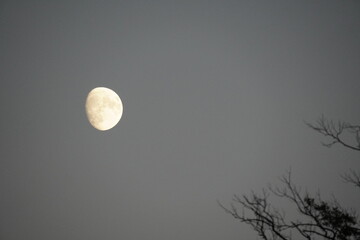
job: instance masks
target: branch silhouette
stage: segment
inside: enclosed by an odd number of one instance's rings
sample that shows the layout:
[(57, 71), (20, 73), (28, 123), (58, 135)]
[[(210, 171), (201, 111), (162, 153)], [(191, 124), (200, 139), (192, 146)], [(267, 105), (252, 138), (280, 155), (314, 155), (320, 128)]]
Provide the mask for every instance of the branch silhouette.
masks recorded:
[(360, 173), (355, 171), (355, 170), (350, 169), (349, 173), (346, 173), (341, 176), (344, 181), (348, 183), (350, 183), (360, 188)]
[[(255, 232), (264, 240), (289, 240), (302, 238), (309, 240), (323, 239), (334, 240), (360, 240), (360, 223), (356, 212), (342, 207), (335, 198), (329, 202), (321, 199), (320, 194), (313, 196), (293, 183), (291, 169), (287, 173), (280, 178), (281, 185), (276, 187), (270, 186), (262, 191), (260, 194), (253, 192), (249, 195), (235, 195), (228, 208), (218, 201), (219, 206), (227, 213), (232, 215), (236, 219), (252, 227)], [(331, 120), (327, 120), (323, 115), (315, 124), (306, 123), (307, 126), (320, 133), (331, 140), (327, 143), (323, 143), (324, 146), (330, 147), (335, 144), (339, 144), (351, 150), (360, 151), (360, 126), (340, 121), (336, 123)], [(295, 220), (286, 218), (284, 211), (272, 206), (268, 198), (273, 197), (285, 200), (291, 204), (298, 214)], [(360, 189), (360, 173), (353, 170), (341, 176), (344, 181), (351, 184)], [(351, 143), (345, 140), (348, 135), (353, 136), (355, 140)]]
[[(329, 120), (322, 116), (317, 121), (315, 124), (310, 124), (312, 123), (305, 122), (306, 125), (317, 132), (329, 138), (330, 138), (330, 142), (325, 143), (323, 142), (322, 144), (327, 147), (331, 147), (335, 144), (340, 144), (347, 148), (357, 151), (360, 151), (360, 125), (353, 125), (346, 122), (340, 121), (336, 122)], [(343, 137), (346, 133), (354, 136), (355, 143), (350, 143), (346, 142)]]
[[(319, 195), (312, 197), (308, 192), (303, 191), (292, 182), (291, 171), (280, 178), (281, 183), (281, 187), (269, 187), (263, 190), (261, 194), (257, 194), (253, 192), (248, 196), (245, 195), (241, 196), (234, 195), (233, 201), (228, 208), (221, 203), (217, 202), (226, 213), (230, 214), (236, 219), (251, 226), (256, 233), (263, 239), (268, 240), (282, 239), (285, 240), (298, 239), (302, 237), (309, 240), (318, 238), (334, 240), (339, 240), (360, 239), (360, 228), (356, 214), (341, 207), (337, 201), (323, 201)], [(285, 218), (285, 213), (272, 206), (269, 201), (270, 195), (288, 200), (301, 216), (296, 220), (290, 220)], [(239, 205), (241, 210), (239, 212)]]

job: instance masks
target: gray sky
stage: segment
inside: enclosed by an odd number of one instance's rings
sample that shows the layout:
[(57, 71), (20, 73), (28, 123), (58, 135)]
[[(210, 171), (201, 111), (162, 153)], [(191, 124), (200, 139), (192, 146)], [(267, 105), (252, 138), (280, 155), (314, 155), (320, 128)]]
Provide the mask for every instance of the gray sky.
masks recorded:
[[(342, 183), (338, 175), (350, 169), (360, 170), (359, 154), (340, 147), (326, 148), (319, 143), (324, 139), (304, 125), (304, 120), (313, 121), (323, 114), (329, 118), (345, 120), (354, 123), (360, 123), (360, 1), (354, 1), (153, 1), (0, 1), (0, 97), (2, 110), (0, 129), (0, 238), (5, 240), (122, 239), (130, 240), (153, 239), (163, 240), (204, 239), (257, 239), (256, 234), (247, 226), (239, 223), (217, 206), (216, 200), (229, 203), (234, 193), (243, 194), (258, 190), (270, 183), (276, 184), (279, 176), (292, 167), (294, 181), (312, 191), (320, 190), (326, 200), (334, 194), (342, 204), (360, 210), (359, 195), (352, 186)], [(124, 104), (124, 114), (118, 125), (110, 131), (100, 132), (91, 127), (86, 118), (84, 106), (87, 93), (96, 86), (110, 87), (119, 94)]]

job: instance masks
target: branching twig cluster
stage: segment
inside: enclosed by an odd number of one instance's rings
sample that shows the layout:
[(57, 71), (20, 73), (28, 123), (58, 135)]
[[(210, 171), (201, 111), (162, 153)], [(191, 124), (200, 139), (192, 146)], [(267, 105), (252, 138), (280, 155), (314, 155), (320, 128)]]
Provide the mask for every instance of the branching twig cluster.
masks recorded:
[[(291, 180), (291, 172), (289, 171), (288, 175), (281, 177), (282, 188), (274, 188), (270, 187), (260, 195), (253, 193), (249, 196), (234, 196), (233, 202), (229, 209), (220, 203), (219, 204), (224, 210), (235, 218), (251, 226), (259, 235), (262, 239), (269, 240), (274, 240), (278, 239), (287, 240), (292, 239), (296, 239), (300, 236), (307, 240), (318, 239), (341, 240), (360, 239), (360, 227), (356, 215), (342, 208), (336, 201), (328, 202), (322, 201), (320, 196), (312, 197), (306, 192), (302, 193), (300, 189), (293, 184)], [(268, 199), (270, 194), (287, 200), (295, 206), (296, 210), (301, 214), (301, 218), (294, 220), (289, 220), (285, 219), (285, 214), (270, 205)], [(239, 213), (238, 204), (242, 207)]]
[[(219, 203), (224, 210), (238, 220), (251, 226), (259, 235), (263, 240), (287, 240), (303, 238), (309, 240), (323, 239), (334, 240), (360, 240), (360, 223), (355, 212), (351, 212), (341, 207), (339, 203), (335, 200), (331, 201), (323, 201), (319, 194), (315, 197), (310, 196), (309, 192), (303, 192), (291, 181), (291, 171), (280, 179), (283, 187), (269, 187), (260, 194), (253, 193), (248, 196), (244, 195), (241, 197), (235, 195), (232, 203), (229, 208)], [(324, 146), (330, 147), (335, 144), (340, 144), (345, 147), (356, 151), (360, 151), (360, 125), (354, 125), (344, 122), (334, 122), (321, 117), (315, 124), (305, 123), (312, 129), (331, 139), (329, 143), (323, 143)], [(296, 220), (289, 220), (285, 218), (285, 214), (272, 206), (269, 202), (270, 195), (286, 200), (292, 204), (299, 214)], [(360, 173), (350, 169), (350, 172), (341, 176), (343, 180), (354, 185), (360, 189)], [(345, 140), (349, 134), (353, 136), (355, 140), (352, 144)], [(239, 212), (239, 205), (241, 209)]]
[[(335, 144), (340, 144), (347, 148), (357, 151), (360, 151), (360, 125), (353, 125), (346, 122), (339, 121), (335, 122), (331, 120), (327, 120), (323, 115), (316, 123), (317, 124), (306, 123), (310, 128), (314, 130), (331, 139), (330, 142), (323, 143), (324, 146), (330, 147)], [(345, 141), (343, 137), (346, 133), (350, 134), (354, 136), (354, 143), (349, 143)]]
[[(346, 122), (338, 121), (336, 124), (333, 120), (328, 120), (323, 116), (314, 124), (306, 123), (310, 128), (318, 132), (327, 137), (331, 138), (331, 141), (327, 143), (321, 143), (325, 146), (330, 147), (333, 145), (338, 143), (345, 147), (356, 151), (360, 151), (360, 125), (353, 125)], [(342, 175), (342, 179), (346, 182), (353, 184), (358, 187), (360, 187), (360, 173), (350, 169), (350, 172)], [(351, 135), (355, 138), (353, 144), (346, 142), (343, 137), (346, 133)]]
[(341, 176), (344, 181), (352, 184), (355, 185), (355, 186), (360, 188), (360, 172), (356, 172), (356, 171), (350, 169), (349, 173), (346, 173)]

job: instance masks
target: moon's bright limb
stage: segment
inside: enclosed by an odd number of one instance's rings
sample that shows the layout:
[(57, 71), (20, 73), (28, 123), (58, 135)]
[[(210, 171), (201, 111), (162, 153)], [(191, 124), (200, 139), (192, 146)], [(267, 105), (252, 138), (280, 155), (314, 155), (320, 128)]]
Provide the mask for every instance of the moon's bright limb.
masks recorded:
[(119, 96), (112, 90), (108, 88), (102, 87), (97, 87), (90, 91), (87, 97), (85, 106), (87, 117), (91, 125), (95, 128), (102, 131), (108, 130), (114, 127), (118, 123), (121, 118), (123, 111), (123, 105), (121, 100)]

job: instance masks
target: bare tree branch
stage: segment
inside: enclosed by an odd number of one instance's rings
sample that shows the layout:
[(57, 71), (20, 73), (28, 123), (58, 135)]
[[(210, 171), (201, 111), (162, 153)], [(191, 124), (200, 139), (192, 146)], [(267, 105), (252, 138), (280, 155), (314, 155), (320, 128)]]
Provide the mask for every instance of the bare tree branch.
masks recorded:
[[(270, 186), (259, 195), (253, 192), (248, 196), (244, 195), (240, 197), (235, 195), (230, 207), (226, 207), (219, 202), (218, 203), (225, 212), (232, 215), (236, 219), (251, 226), (263, 240), (291, 240), (294, 232), (296, 240), (300, 237), (309, 240), (323, 239), (332, 240), (360, 240), (360, 223), (355, 211), (350, 211), (341, 207), (335, 198), (331, 201), (325, 201), (321, 199), (320, 194), (313, 197), (306, 191), (292, 183), (291, 170), (279, 179), (282, 183), (281, 187), (272, 187)], [(328, 143), (323, 143), (324, 146), (330, 147), (335, 144), (340, 144), (345, 147), (356, 151), (360, 151), (360, 125), (352, 125), (348, 123), (339, 121), (337, 123), (327, 120), (322, 116), (315, 124), (305, 123), (312, 129), (330, 139)], [(294, 220), (289, 220), (285, 218), (285, 213), (270, 205), (269, 200), (269, 195), (289, 201), (299, 214), (298, 219)], [(350, 172), (341, 176), (344, 181), (360, 187), (360, 173), (350, 169)], [(349, 135), (353, 137), (354, 141), (348, 140)], [(243, 210), (239, 213), (238, 207)]]
[[(326, 137), (330, 138), (330, 141), (326, 143), (321, 143), (325, 146), (330, 147), (335, 144), (340, 144), (347, 148), (357, 151), (360, 151), (360, 125), (352, 125), (346, 122), (341, 121), (335, 122), (331, 120), (327, 120), (323, 115), (315, 124), (313, 124), (306, 122), (305, 123), (307, 126)], [(354, 143), (349, 143), (345, 141), (343, 136), (347, 133), (353, 135), (354, 139)]]
[[(235, 195), (232, 203), (229, 208), (218, 202), (225, 212), (232, 215), (236, 219), (251, 226), (263, 240), (274, 240), (278, 239), (287, 240), (292, 239), (293, 232), (297, 233), (299, 237), (310, 240), (319, 238), (333, 240), (341, 240), (360, 239), (360, 229), (356, 214), (343, 209), (336, 201), (330, 201), (326, 202), (321, 199), (319, 195), (315, 197), (311, 197), (307, 192), (302, 192), (301, 189), (293, 184), (291, 178), (291, 170), (288, 174), (281, 177), (282, 187), (273, 188), (269, 187), (260, 194), (253, 193), (249, 196), (244, 195), (241, 197)], [(293, 221), (285, 219), (285, 214), (281, 212), (268, 202), (270, 194), (290, 201), (301, 216), (299, 220)], [(240, 214), (236, 205), (240, 205), (242, 211)]]
[(356, 172), (355, 170), (350, 169), (349, 173), (346, 173), (341, 176), (344, 181), (348, 183), (350, 183), (360, 188), (360, 172)]

